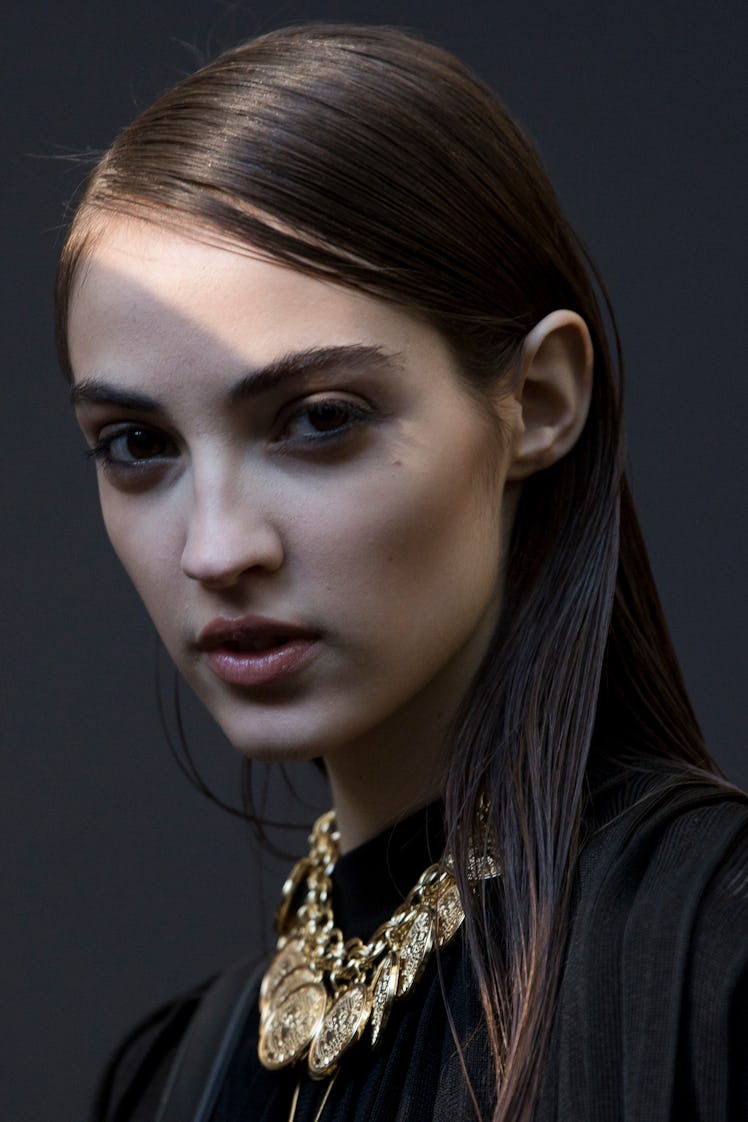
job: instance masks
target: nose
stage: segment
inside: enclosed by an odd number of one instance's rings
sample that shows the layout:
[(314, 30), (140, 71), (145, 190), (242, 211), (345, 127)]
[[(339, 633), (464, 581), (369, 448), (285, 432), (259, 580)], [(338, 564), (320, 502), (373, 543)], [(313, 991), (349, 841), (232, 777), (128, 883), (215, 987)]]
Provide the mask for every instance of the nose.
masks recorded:
[(193, 500), (188, 519), (186, 537), (181, 559), (182, 571), (190, 578), (212, 588), (227, 588), (236, 584), (242, 575), (250, 571), (273, 573), (282, 567), (284, 559), (284, 548), (278, 529), (270, 511), (265, 511), (257, 500), (250, 501), (239, 487), (214, 481), (211, 486), (193, 487)]

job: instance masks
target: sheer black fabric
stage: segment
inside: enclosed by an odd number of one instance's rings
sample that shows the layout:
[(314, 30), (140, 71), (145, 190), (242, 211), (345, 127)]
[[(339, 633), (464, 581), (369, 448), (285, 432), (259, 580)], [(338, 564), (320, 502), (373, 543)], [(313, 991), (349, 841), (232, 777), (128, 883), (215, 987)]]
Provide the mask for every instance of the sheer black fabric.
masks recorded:
[[(652, 794), (652, 776), (599, 788), (586, 816), (586, 842), (579, 859), (565, 966), (536, 1122), (736, 1122), (748, 1119), (748, 806), (745, 799), (705, 785)], [(459, 939), (432, 962), (414, 992), (395, 1005), (380, 1048), (373, 1053), (365, 1039), (345, 1057), (324, 1109), (322, 1122), (445, 1122), (490, 1116), (494, 1099), (491, 1063), (470, 968)], [(367, 934), (390, 915), (425, 867), (441, 853), (443, 837), (439, 806), (431, 807), (342, 858), (335, 873), (335, 908), (345, 935)], [(153, 1122), (169, 1067), (201, 996), (200, 988), (153, 1015), (123, 1043), (103, 1081), (91, 1122)], [(265, 1072), (257, 1058), (257, 1007), (252, 1008), (210, 1122), (286, 1122), (298, 1072)], [(327, 1086), (302, 1075), (296, 1122), (312, 1122)], [(462, 1058), (455, 1046), (453, 1029), (462, 1047)]]

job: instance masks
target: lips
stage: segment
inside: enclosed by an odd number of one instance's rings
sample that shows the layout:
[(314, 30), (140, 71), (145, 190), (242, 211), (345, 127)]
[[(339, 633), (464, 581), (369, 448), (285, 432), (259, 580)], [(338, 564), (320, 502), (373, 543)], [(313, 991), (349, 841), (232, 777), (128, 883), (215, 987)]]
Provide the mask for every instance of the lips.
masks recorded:
[(310, 662), (316, 652), (320, 638), (319, 634), (283, 621), (276, 621), (261, 617), (247, 616), (236, 620), (221, 618), (214, 620), (203, 629), (198, 637), (197, 647), (203, 654), (210, 670), (221, 680), (231, 685), (244, 686), (268, 685), (285, 679), (299, 671)]

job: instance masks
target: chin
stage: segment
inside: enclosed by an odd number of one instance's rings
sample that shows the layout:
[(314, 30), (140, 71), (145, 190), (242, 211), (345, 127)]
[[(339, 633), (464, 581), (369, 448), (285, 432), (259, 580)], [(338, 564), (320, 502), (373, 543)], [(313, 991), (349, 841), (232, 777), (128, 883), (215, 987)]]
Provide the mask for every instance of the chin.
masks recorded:
[(327, 753), (331, 745), (338, 739), (327, 725), (319, 726), (316, 722), (299, 720), (299, 714), (293, 719), (284, 719), (282, 714), (265, 712), (255, 716), (245, 713), (238, 720), (235, 715), (211, 713), (232, 746), (244, 756), (254, 761), (264, 763), (312, 760)]

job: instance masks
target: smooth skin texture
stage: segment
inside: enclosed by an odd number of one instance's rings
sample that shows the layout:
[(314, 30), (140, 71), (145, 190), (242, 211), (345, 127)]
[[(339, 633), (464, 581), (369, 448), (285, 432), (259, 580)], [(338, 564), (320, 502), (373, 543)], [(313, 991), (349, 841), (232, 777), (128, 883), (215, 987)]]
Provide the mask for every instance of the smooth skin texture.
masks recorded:
[[(70, 346), (77, 417), (97, 460), (101, 506), (109, 537), (176, 664), (235, 746), (255, 759), (325, 757), (344, 848), (350, 848), (437, 795), (442, 786), (448, 727), (484, 654), (501, 608), (503, 559), (522, 478), (552, 463), (574, 443), (586, 416), (593, 359), (585, 323), (572, 312), (555, 311), (527, 337), (519, 367), (494, 395), (479, 402), (462, 385), (454, 358), (437, 331), (396, 306), (300, 273), (195, 230), (195, 237), (156, 222), (108, 216), (79, 275), (71, 307)], [(309, 660), (297, 671), (265, 686), (232, 686), (214, 674), (196, 643), (201, 630), (217, 617), (236, 619), (248, 613), (296, 624), (319, 637)]]

